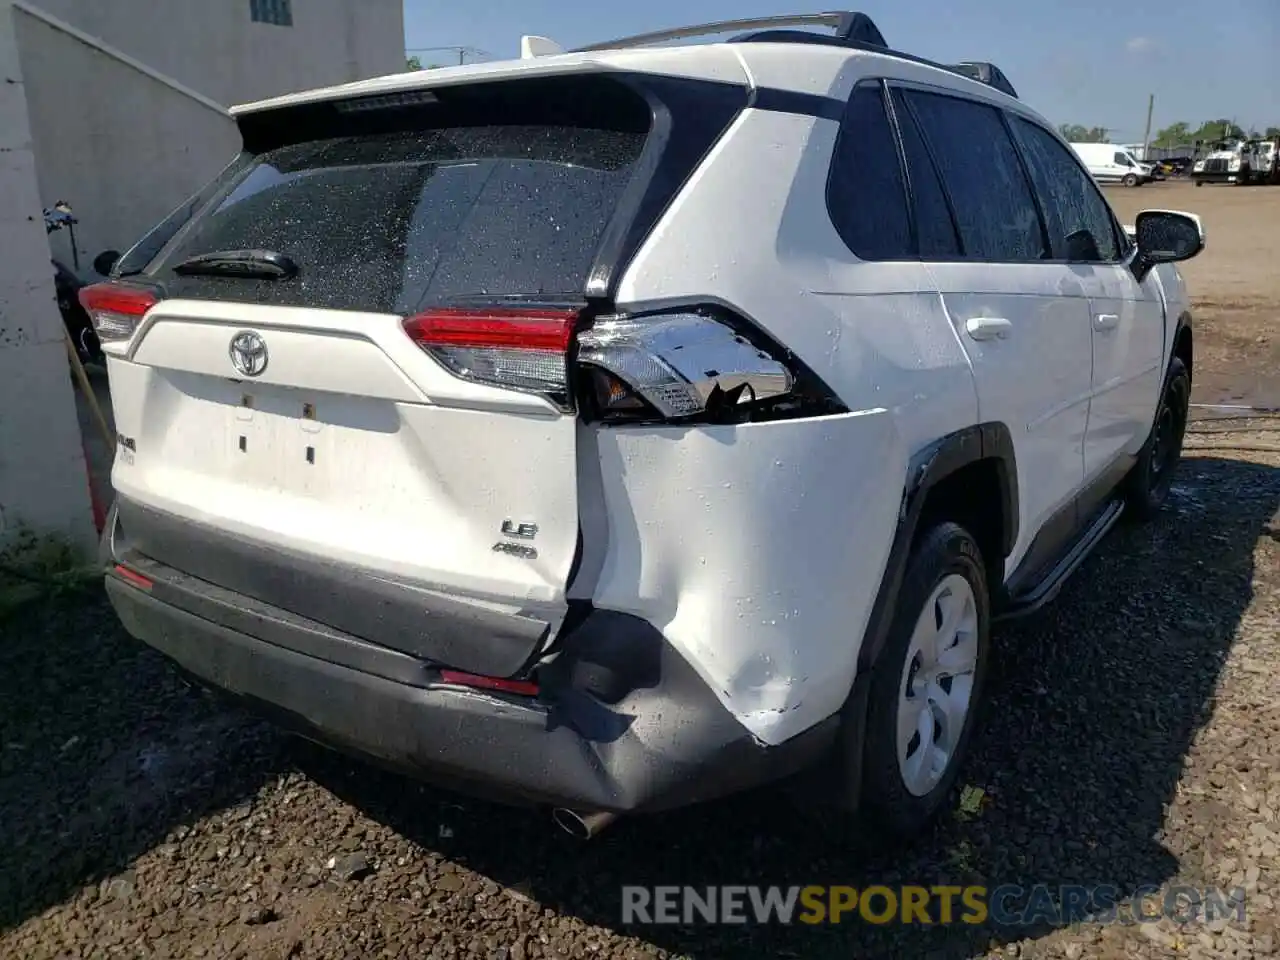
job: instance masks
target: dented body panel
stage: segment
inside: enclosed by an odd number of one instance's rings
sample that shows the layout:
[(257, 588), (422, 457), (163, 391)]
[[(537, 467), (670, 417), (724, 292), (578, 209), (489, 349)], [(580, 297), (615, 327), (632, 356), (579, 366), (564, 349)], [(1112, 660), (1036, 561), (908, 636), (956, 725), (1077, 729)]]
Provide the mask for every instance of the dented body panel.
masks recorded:
[[(636, 615), (656, 625), (740, 723), (758, 740), (774, 746), (836, 712), (850, 691), (861, 640), (895, 530), (907, 455), (888, 411), (874, 410), (808, 421), (718, 427), (597, 430), (592, 435), (608, 527), (604, 539), (608, 546), (591, 592), (597, 607)], [(840, 570), (840, 589), (833, 590), (828, 572)]]

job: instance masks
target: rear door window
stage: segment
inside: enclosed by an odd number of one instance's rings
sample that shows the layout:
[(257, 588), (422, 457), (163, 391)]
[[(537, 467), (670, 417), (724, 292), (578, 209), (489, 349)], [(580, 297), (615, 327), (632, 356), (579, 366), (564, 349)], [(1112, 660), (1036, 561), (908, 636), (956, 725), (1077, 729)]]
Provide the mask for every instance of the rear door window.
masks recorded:
[[(581, 298), (596, 252), (647, 140), (644, 132), (540, 124), (443, 128), (316, 140), (272, 149), (245, 162), (207, 212), (176, 238), (148, 272), (163, 283), (168, 295), (282, 305), (410, 313), (428, 304), (511, 297)], [(228, 250), (269, 250), (286, 255), (298, 265), (298, 276), (286, 281), (177, 275), (172, 266), (193, 256)]]
[(950, 197), (966, 257), (991, 261), (1014, 262), (1037, 261), (1048, 257), (1039, 213), (1015, 146), (998, 111), (989, 105), (956, 97), (911, 90), (903, 94), (919, 120)]

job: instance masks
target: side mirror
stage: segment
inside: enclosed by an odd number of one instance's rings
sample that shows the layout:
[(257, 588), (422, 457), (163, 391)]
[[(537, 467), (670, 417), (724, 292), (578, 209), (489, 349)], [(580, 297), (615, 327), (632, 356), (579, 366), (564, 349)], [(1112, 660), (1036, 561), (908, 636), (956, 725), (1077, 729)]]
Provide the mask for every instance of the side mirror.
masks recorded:
[(1173, 211), (1149, 210), (1138, 214), (1135, 220), (1134, 231), (1137, 253), (1134, 263), (1134, 271), (1140, 281), (1157, 264), (1185, 261), (1198, 255), (1204, 247), (1206, 240), (1202, 221), (1194, 214)]
[(121, 256), (119, 251), (111, 250), (100, 252), (93, 261), (93, 268), (100, 275), (105, 277), (110, 275), (111, 271), (119, 260)]

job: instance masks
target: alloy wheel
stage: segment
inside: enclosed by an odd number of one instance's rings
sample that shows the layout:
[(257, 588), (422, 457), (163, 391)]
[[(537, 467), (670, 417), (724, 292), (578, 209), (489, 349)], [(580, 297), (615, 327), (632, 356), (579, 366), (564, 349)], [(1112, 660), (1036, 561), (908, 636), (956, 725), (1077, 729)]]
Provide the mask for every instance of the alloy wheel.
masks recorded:
[(978, 653), (978, 611), (973, 589), (965, 577), (951, 573), (936, 586), (918, 619), (909, 646), (899, 690), (897, 744), (899, 767), (906, 788), (913, 796), (925, 796), (943, 779), (955, 754), (971, 704)]

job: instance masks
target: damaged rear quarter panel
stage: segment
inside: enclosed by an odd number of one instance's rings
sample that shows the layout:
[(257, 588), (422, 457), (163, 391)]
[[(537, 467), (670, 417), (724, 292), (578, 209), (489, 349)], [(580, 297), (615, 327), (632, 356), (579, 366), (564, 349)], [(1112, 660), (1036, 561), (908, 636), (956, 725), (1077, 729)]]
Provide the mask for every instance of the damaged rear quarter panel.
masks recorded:
[(656, 625), (746, 728), (764, 744), (778, 744), (839, 710), (850, 688), (867, 617), (878, 589), (898, 515), (907, 456), (889, 412), (879, 409), (821, 418), (726, 426), (591, 428), (600, 466), (599, 487), (608, 542), (592, 593), (596, 607), (635, 614)]

